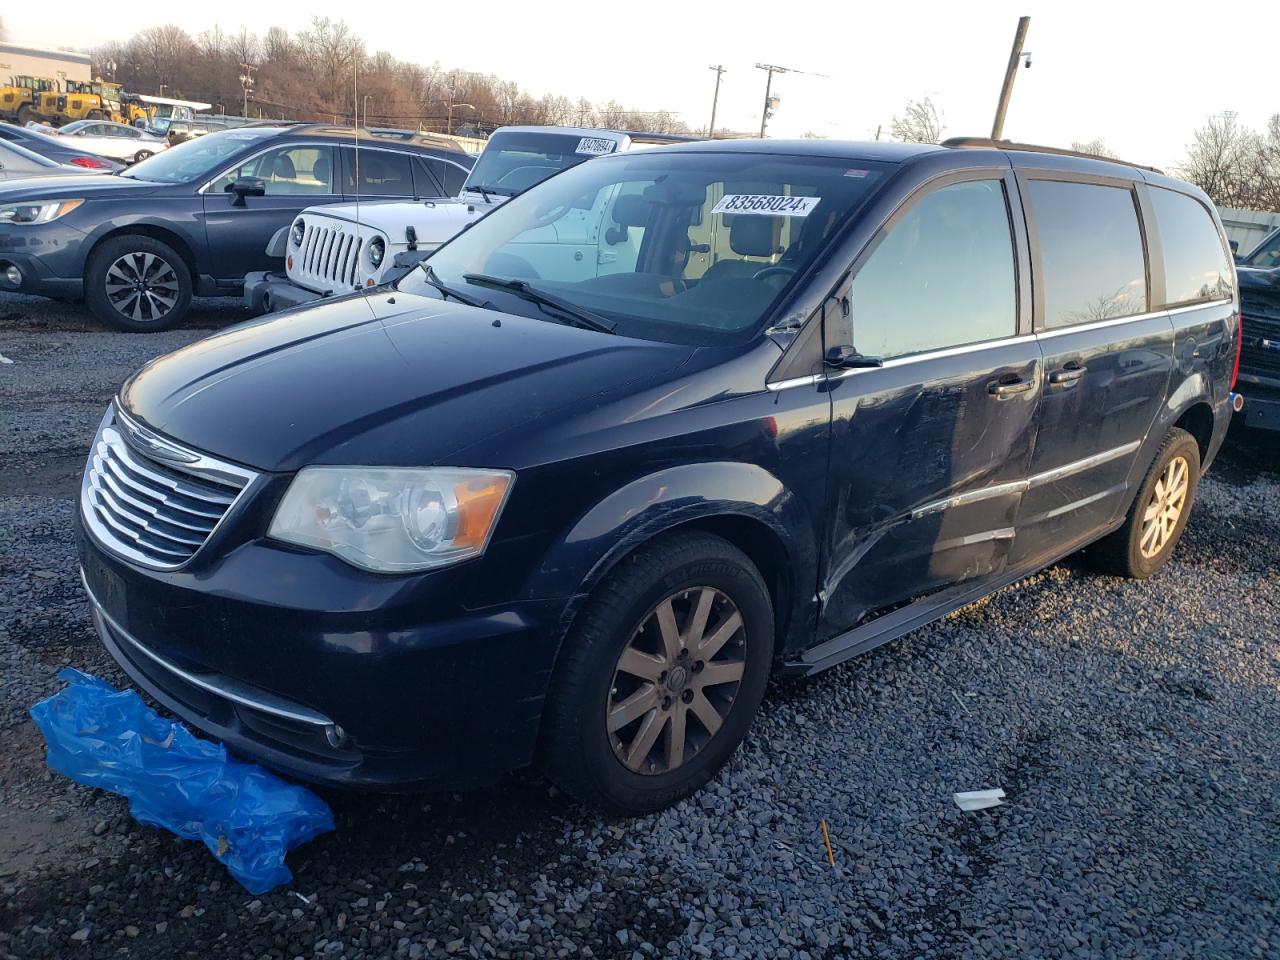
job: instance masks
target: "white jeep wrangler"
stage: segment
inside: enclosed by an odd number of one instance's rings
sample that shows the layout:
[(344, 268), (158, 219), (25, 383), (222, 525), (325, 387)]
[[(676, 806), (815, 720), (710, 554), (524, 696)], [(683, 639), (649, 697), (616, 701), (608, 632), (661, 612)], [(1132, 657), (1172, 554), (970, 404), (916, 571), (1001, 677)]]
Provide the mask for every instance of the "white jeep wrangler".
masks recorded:
[[(471, 223), (510, 198), (563, 169), (594, 157), (688, 139), (682, 137), (587, 128), (512, 126), (494, 131), (457, 197), (407, 201), (385, 201), (331, 204), (304, 209), (290, 226), (277, 231), (267, 246), (267, 254), (285, 259), (286, 274), (256, 271), (245, 275), (244, 302), (254, 312), (271, 312), (326, 297), (340, 295), (396, 280)], [(551, 226), (528, 232), (531, 263), (545, 256), (572, 256), (575, 247), (596, 249), (598, 230), (611, 228), (603, 222), (603, 209), (574, 211)], [(596, 263), (594, 254), (591, 264), (583, 264), (595, 273), (609, 273), (609, 263)]]

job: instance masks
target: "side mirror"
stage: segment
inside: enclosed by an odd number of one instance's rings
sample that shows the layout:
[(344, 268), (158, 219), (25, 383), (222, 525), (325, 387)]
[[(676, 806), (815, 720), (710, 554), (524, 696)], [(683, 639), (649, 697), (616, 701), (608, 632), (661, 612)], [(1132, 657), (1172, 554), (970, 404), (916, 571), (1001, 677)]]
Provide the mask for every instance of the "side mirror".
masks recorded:
[(824, 363), (828, 366), (841, 369), (879, 368), (883, 366), (883, 360), (879, 357), (861, 355), (852, 345), (840, 345), (829, 348), (824, 357)]
[(256, 177), (241, 177), (227, 186), (226, 190), (234, 195), (231, 205), (245, 207), (246, 197), (253, 196), (264, 196), (266, 192), (266, 183), (263, 179)]

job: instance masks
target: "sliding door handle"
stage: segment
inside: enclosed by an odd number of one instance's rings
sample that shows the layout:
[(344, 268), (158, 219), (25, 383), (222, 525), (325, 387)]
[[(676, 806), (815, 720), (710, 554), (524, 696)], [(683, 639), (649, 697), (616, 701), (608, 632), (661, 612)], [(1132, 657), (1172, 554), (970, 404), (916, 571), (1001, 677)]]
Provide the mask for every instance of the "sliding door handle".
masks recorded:
[(1048, 377), (1049, 382), (1056, 385), (1070, 383), (1081, 379), (1087, 371), (1087, 367), (1082, 364), (1070, 363), (1062, 368), (1051, 372)]

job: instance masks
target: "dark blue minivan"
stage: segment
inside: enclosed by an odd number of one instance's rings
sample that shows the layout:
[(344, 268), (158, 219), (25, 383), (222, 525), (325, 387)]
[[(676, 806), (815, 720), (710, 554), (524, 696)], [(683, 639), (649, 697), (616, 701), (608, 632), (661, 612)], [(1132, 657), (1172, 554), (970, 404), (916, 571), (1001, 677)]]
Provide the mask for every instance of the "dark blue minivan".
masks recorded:
[(406, 199), (444, 196), (454, 170), (468, 172), (475, 161), (452, 141), (419, 133), (405, 139), (321, 124), (243, 127), (190, 140), (140, 162), (118, 176), (25, 179), (0, 188), (0, 290), (85, 301), (102, 322), (125, 331), (146, 332), (168, 329), (183, 320), (193, 295), (240, 295), (246, 272), (279, 266), (265, 251), (271, 236), (307, 207), (347, 199)]
[[(657, 810), (705, 784), (745, 738), (771, 673), (812, 674), (903, 634), (1082, 548), (1103, 570), (1143, 579), (1168, 562), (1229, 421), (1240, 324), (1230, 254), (1213, 207), (1198, 189), (1141, 167), (981, 140), (941, 146), (723, 140), (622, 154), (572, 168), (519, 195), (451, 241), (399, 282), (239, 326), (150, 363), (125, 383), (104, 417), (84, 475), (78, 536), (83, 575), (102, 640), (132, 678), (176, 714), (243, 753), (304, 780), (367, 786), (477, 783), (533, 762), (577, 797), (618, 812)], [(603, 210), (608, 227), (566, 245), (557, 227)]]

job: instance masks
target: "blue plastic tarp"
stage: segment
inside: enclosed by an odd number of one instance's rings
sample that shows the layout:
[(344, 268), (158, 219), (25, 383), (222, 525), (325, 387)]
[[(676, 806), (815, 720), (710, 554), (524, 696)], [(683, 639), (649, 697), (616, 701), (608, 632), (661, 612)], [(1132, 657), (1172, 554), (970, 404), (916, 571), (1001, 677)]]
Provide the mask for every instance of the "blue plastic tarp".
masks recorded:
[(29, 711), (46, 740), (48, 766), (86, 786), (101, 788), (128, 797), (131, 814), (141, 823), (164, 828), (188, 839), (199, 839), (249, 892), (258, 895), (292, 879), (284, 858), (288, 850), (334, 828), (333, 815), (323, 800), (304, 788), (286, 783), (258, 766), (230, 760), (224, 746), (194, 737), (182, 724), (161, 718), (132, 690), (118, 690), (102, 680), (68, 667), (57, 675), (69, 685)]

